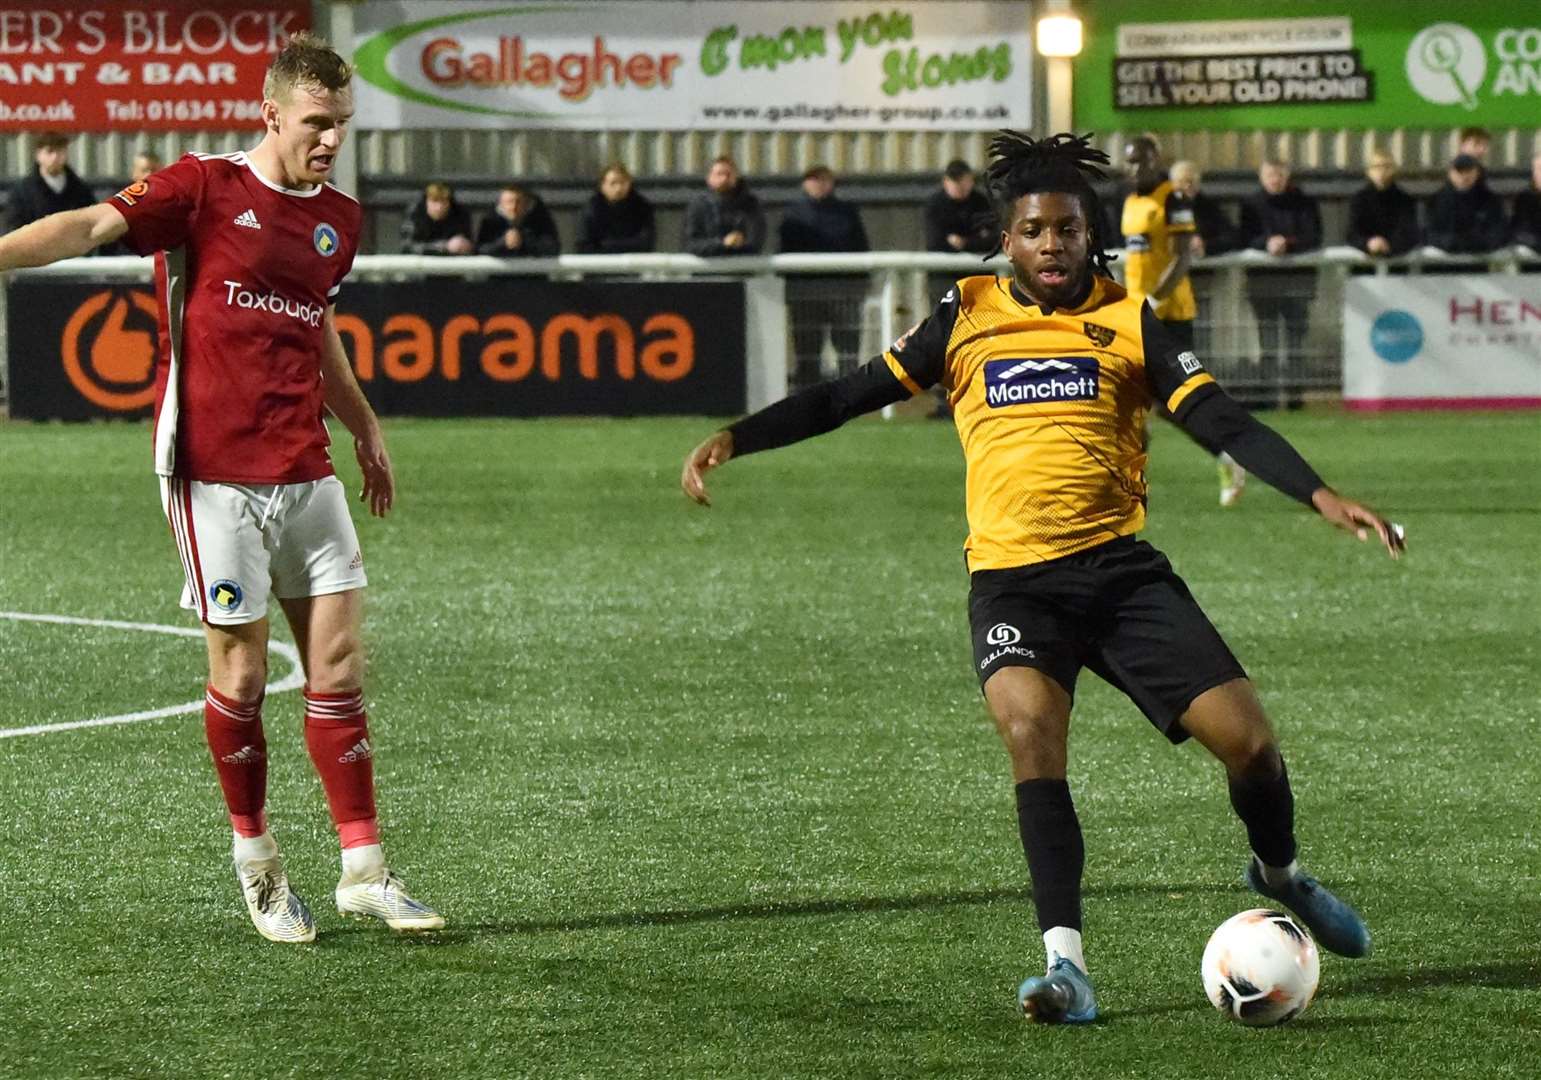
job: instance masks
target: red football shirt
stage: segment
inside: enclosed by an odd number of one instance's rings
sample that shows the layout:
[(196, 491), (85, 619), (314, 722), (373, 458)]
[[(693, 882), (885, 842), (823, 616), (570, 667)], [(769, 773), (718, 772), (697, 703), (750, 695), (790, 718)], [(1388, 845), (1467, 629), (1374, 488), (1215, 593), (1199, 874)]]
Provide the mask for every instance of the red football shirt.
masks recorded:
[(221, 155), (191, 154), (109, 199), (128, 222), (127, 247), (142, 255), (155, 252), (159, 329), (155, 423), (156, 472), (200, 481), (254, 484), (297, 483), (330, 475), (321, 374), (323, 319), (355, 257), (362, 214), (358, 203), (329, 184), (305, 191), (282, 188), (260, 174), (244, 152)]

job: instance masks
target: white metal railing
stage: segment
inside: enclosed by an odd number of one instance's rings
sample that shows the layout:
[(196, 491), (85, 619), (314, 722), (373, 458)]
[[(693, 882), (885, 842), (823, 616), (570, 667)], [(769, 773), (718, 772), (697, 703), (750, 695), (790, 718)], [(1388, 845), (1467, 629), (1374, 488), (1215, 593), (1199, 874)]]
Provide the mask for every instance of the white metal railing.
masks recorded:
[[(1195, 260), (1192, 276), (1200, 307), (1195, 329), (1207, 366), (1234, 391), (1259, 403), (1298, 398), (1303, 393), (1338, 393), (1341, 387), (1343, 286), (1350, 275), (1438, 272), (1448, 269), (1509, 274), (1541, 268), (1541, 253), (1518, 246), (1483, 255), (1452, 255), (1427, 247), (1396, 258), (1374, 259), (1351, 247), (1336, 246), (1282, 258), (1248, 250)], [(963, 255), (888, 251), (852, 254), (808, 254), (707, 258), (687, 254), (567, 255), (542, 259), (501, 259), (490, 256), (360, 255), (351, 275), (357, 280), (408, 280), (428, 277), (489, 278), (499, 276), (536, 276), (573, 281), (595, 276), (652, 281), (687, 281), (694, 278), (746, 277), (763, 279), (835, 274), (867, 277), (864, 296), (840, 309), (859, 335), (862, 356), (874, 355), (930, 310), (949, 277), (1009, 271), (1005, 259)], [(751, 408), (780, 396), (795, 361), (789, 355), (797, 295), (766, 289), (759, 296), (772, 298), (765, 325), (787, 327), (778, 344), (775, 334), (752, 336), (749, 352)], [(1280, 274), (1269, 289), (1311, 298), (1304, 342), (1275, 356), (1267, 355), (1248, 301), (1247, 277), (1263, 270)], [(68, 260), (45, 267), (16, 271), (12, 276), (143, 283), (151, 277), (151, 260), (131, 255)], [(831, 333), (818, 359), (824, 372), (851, 358), (836, 355)], [(6, 356), (6, 305), (0, 302), (0, 356)], [(1121, 273), (1122, 259), (1114, 259), (1114, 274)]]

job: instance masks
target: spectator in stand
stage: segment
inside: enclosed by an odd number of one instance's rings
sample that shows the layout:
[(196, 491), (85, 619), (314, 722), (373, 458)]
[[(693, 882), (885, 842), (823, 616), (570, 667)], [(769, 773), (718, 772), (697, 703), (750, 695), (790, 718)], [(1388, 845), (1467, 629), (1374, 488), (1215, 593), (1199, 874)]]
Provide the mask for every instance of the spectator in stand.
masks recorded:
[(1492, 135), (1488, 129), (1478, 126), (1469, 126), (1461, 129), (1456, 154), (1466, 155), (1476, 159), (1479, 167), (1485, 174), (1487, 157), (1492, 141)]
[(927, 251), (987, 254), (994, 252), (1000, 246), (1000, 229), (986, 194), (976, 188), (974, 171), (965, 161), (955, 159), (946, 166), (939, 189), (928, 198), (924, 208), (925, 244)]
[(474, 240), (476, 253), (506, 258), (529, 257), (552, 257), (560, 253), (560, 238), (555, 220), (539, 195), (521, 185), (511, 184), (501, 188), (497, 203), (480, 221)]
[(426, 185), (423, 197), (411, 208), (402, 224), (402, 250), (407, 253), (435, 255), (468, 255), (473, 251), (470, 213), (457, 202), (449, 185), (442, 182), (433, 182)]
[[(826, 329), (838, 355), (838, 374), (849, 372), (860, 357), (861, 314), (866, 288), (865, 274), (789, 275), (786, 286), (795, 360), (791, 389), (795, 391), (812, 385), (824, 379), (821, 362)], [(859, 208), (835, 195), (836, 177), (830, 168), (821, 164), (809, 168), (802, 178), (802, 195), (787, 208), (779, 227), (780, 250), (785, 253), (829, 253), (869, 251), (869, 243)]]
[(586, 254), (607, 254), (651, 252), (656, 246), (655, 215), (653, 204), (635, 188), (632, 174), (620, 162), (612, 162), (603, 171), (584, 211), (581, 223), (577, 251)]
[(1347, 243), (1373, 256), (1395, 256), (1408, 252), (1418, 244), (1419, 236), (1416, 200), (1396, 183), (1397, 161), (1388, 153), (1379, 150), (1372, 153), (1365, 174), (1368, 182), (1350, 199)]
[(1541, 150), (1538, 150), (1531, 162), (1531, 186), (1516, 197), (1511, 225), (1512, 239), (1514, 243), (1526, 246), (1534, 251), (1541, 252)]
[[(1272, 407), (1281, 401), (1291, 409), (1301, 406), (1304, 387), (1305, 344), (1316, 279), (1314, 270), (1293, 271), (1257, 269), (1247, 275), (1248, 296), (1259, 327), (1263, 394), (1249, 403), (1257, 407)], [(1277, 258), (1314, 250), (1321, 246), (1321, 220), (1318, 202), (1292, 185), (1289, 164), (1277, 159), (1268, 159), (1259, 167), (1259, 190), (1241, 205), (1241, 235), (1245, 246)]]
[(34, 166), (31, 172), (15, 183), (10, 192), (7, 211), (8, 227), (13, 230), (54, 213), (93, 206), (98, 202), (96, 196), (68, 164), (69, 139), (64, 134), (50, 132), (39, 135), (34, 148)]
[(1504, 246), (1508, 238), (1508, 225), (1502, 201), (1487, 185), (1478, 158), (1460, 153), (1452, 161), (1447, 174), (1447, 183), (1431, 197), (1428, 205), (1426, 234), (1428, 243), (1448, 253), (1486, 254)]
[(136, 154), (132, 164), (130, 183), (138, 182), (164, 167), (164, 163), (158, 154), (152, 150), (146, 149)]
[(732, 157), (724, 155), (714, 160), (706, 177), (707, 190), (692, 197), (687, 207), (684, 231), (684, 249), (689, 253), (705, 257), (757, 254), (763, 249), (766, 231), (765, 216), (758, 199), (743, 180)]
[(1202, 175), (1196, 164), (1190, 161), (1178, 161), (1172, 165), (1169, 174), (1173, 189), (1187, 198), (1192, 207), (1196, 229), (1190, 240), (1193, 256), (1217, 255), (1236, 250), (1240, 245), (1237, 227), (1218, 202), (1201, 191)]

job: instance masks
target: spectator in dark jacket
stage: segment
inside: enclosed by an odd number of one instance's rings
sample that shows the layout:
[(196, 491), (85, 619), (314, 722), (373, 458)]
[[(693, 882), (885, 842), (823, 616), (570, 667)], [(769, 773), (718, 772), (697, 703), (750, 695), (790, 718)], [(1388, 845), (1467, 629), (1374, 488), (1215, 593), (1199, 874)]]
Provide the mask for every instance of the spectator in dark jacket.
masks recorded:
[(687, 207), (684, 231), (684, 247), (687, 252), (700, 256), (748, 255), (760, 252), (765, 242), (766, 220), (758, 199), (748, 188), (731, 157), (723, 156), (713, 161), (706, 178), (707, 190), (692, 197)]
[(1217, 255), (1236, 250), (1240, 245), (1237, 227), (1218, 202), (1201, 191), (1202, 175), (1196, 164), (1190, 161), (1178, 161), (1172, 165), (1169, 174), (1173, 189), (1187, 198), (1193, 208), (1196, 230), (1192, 238), (1192, 251), (1195, 256)]
[(1511, 227), (1513, 242), (1541, 252), (1541, 151), (1533, 157), (1531, 164), (1531, 186), (1516, 197)]
[(946, 166), (939, 188), (928, 199), (924, 207), (925, 249), (934, 252), (967, 252), (981, 254), (993, 252), (1000, 245), (1000, 227), (985, 193), (976, 189), (975, 174), (969, 165), (961, 160), (954, 160)]
[(506, 258), (527, 257), (551, 257), (560, 253), (560, 238), (555, 220), (539, 195), (521, 185), (513, 184), (501, 188), (497, 203), (480, 221), (474, 240), (476, 253)]
[(1507, 243), (1508, 228), (1502, 201), (1487, 185), (1478, 158), (1460, 153), (1453, 160), (1447, 173), (1447, 183), (1429, 199), (1427, 217), (1427, 239), (1430, 244), (1446, 252), (1479, 254), (1494, 251)]
[[(818, 382), (822, 376), (822, 358), (826, 329), (838, 355), (838, 370), (843, 373), (853, 367), (858, 359), (866, 281), (865, 275), (837, 274), (833, 275), (791, 275), (787, 280), (787, 304), (790, 318), (795, 360), (791, 388), (797, 390)], [(815, 165), (803, 175), (801, 196), (788, 207), (780, 224), (780, 250), (787, 253), (810, 252), (816, 253), (863, 252), (870, 248), (859, 208), (835, 195), (836, 177), (826, 165)]]
[(426, 185), (423, 198), (410, 209), (402, 224), (402, 250), (407, 253), (438, 255), (467, 255), (473, 252), (470, 212), (456, 201), (449, 185), (441, 182), (433, 182)]
[(68, 165), (69, 138), (59, 133), (43, 133), (36, 141), (34, 153), (34, 167), (30, 173), (15, 183), (10, 192), (7, 215), (9, 228), (16, 229), (53, 213), (92, 206), (98, 201), (92, 191)]
[(602, 173), (583, 214), (577, 248), (578, 252), (588, 254), (606, 254), (652, 252), (656, 245), (655, 216), (652, 202), (635, 190), (632, 174), (620, 162), (612, 162)]
[[(1291, 408), (1299, 408), (1303, 398), (1306, 358), (1305, 345), (1316, 278), (1315, 270), (1275, 271), (1260, 269), (1249, 272), (1247, 279), (1248, 296), (1260, 329), (1260, 393), (1246, 396), (1255, 407), (1271, 407), (1282, 402)], [(1259, 169), (1260, 190), (1244, 202), (1241, 209), (1241, 238), (1246, 247), (1277, 257), (1314, 250), (1321, 246), (1321, 221), (1318, 203), (1291, 183), (1289, 166), (1280, 160), (1266, 160)]]
[(1366, 172), (1367, 182), (1350, 200), (1347, 243), (1373, 256), (1403, 255), (1417, 245), (1419, 238), (1416, 201), (1395, 182), (1397, 163), (1391, 155), (1383, 151), (1372, 152)]

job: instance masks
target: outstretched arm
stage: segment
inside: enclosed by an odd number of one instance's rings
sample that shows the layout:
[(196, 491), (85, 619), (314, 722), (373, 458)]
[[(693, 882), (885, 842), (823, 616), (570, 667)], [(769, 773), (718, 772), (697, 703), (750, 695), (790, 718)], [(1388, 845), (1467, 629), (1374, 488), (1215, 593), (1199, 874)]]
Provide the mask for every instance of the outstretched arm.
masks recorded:
[(101, 203), (89, 207), (56, 213), (30, 223), (0, 239), (0, 271), (47, 265), (57, 261), (87, 254), (96, 248), (116, 241), (125, 235), (129, 226), (123, 215), (109, 203)]
[(1399, 558), (1406, 545), (1403, 529), (1364, 505), (1343, 497), (1326, 485), (1287, 440), (1259, 421), (1216, 385), (1199, 390), (1175, 413), (1175, 419), (1206, 447), (1227, 452), (1239, 464), (1280, 491), (1316, 509), (1321, 516), (1339, 529), (1355, 533), (1362, 542), (1373, 531), (1392, 558)]
[(892, 372), (884, 358), (878, 357), (843, 377), (820, 383), (748, 416), (708, 437), (686, 457), (680, 482), (685, 494), (702, 506), (711, 506), (704, 479), (707, 472), (738, 456), (787, 445), (831, 431), (848, 420), (908, 398), (912, 391)]
[(363, 487), (360, 496), (375, 517), (384, 517), (393, 506), (395, 483), (392, 467), (378, 420), (357, 382), (335, 326), (335, 306), (328, 306), (324, 318), (322, 360), (323, 392), (325, 405), (344, 425), (354, 437), (356, 456), (362, 471)]

